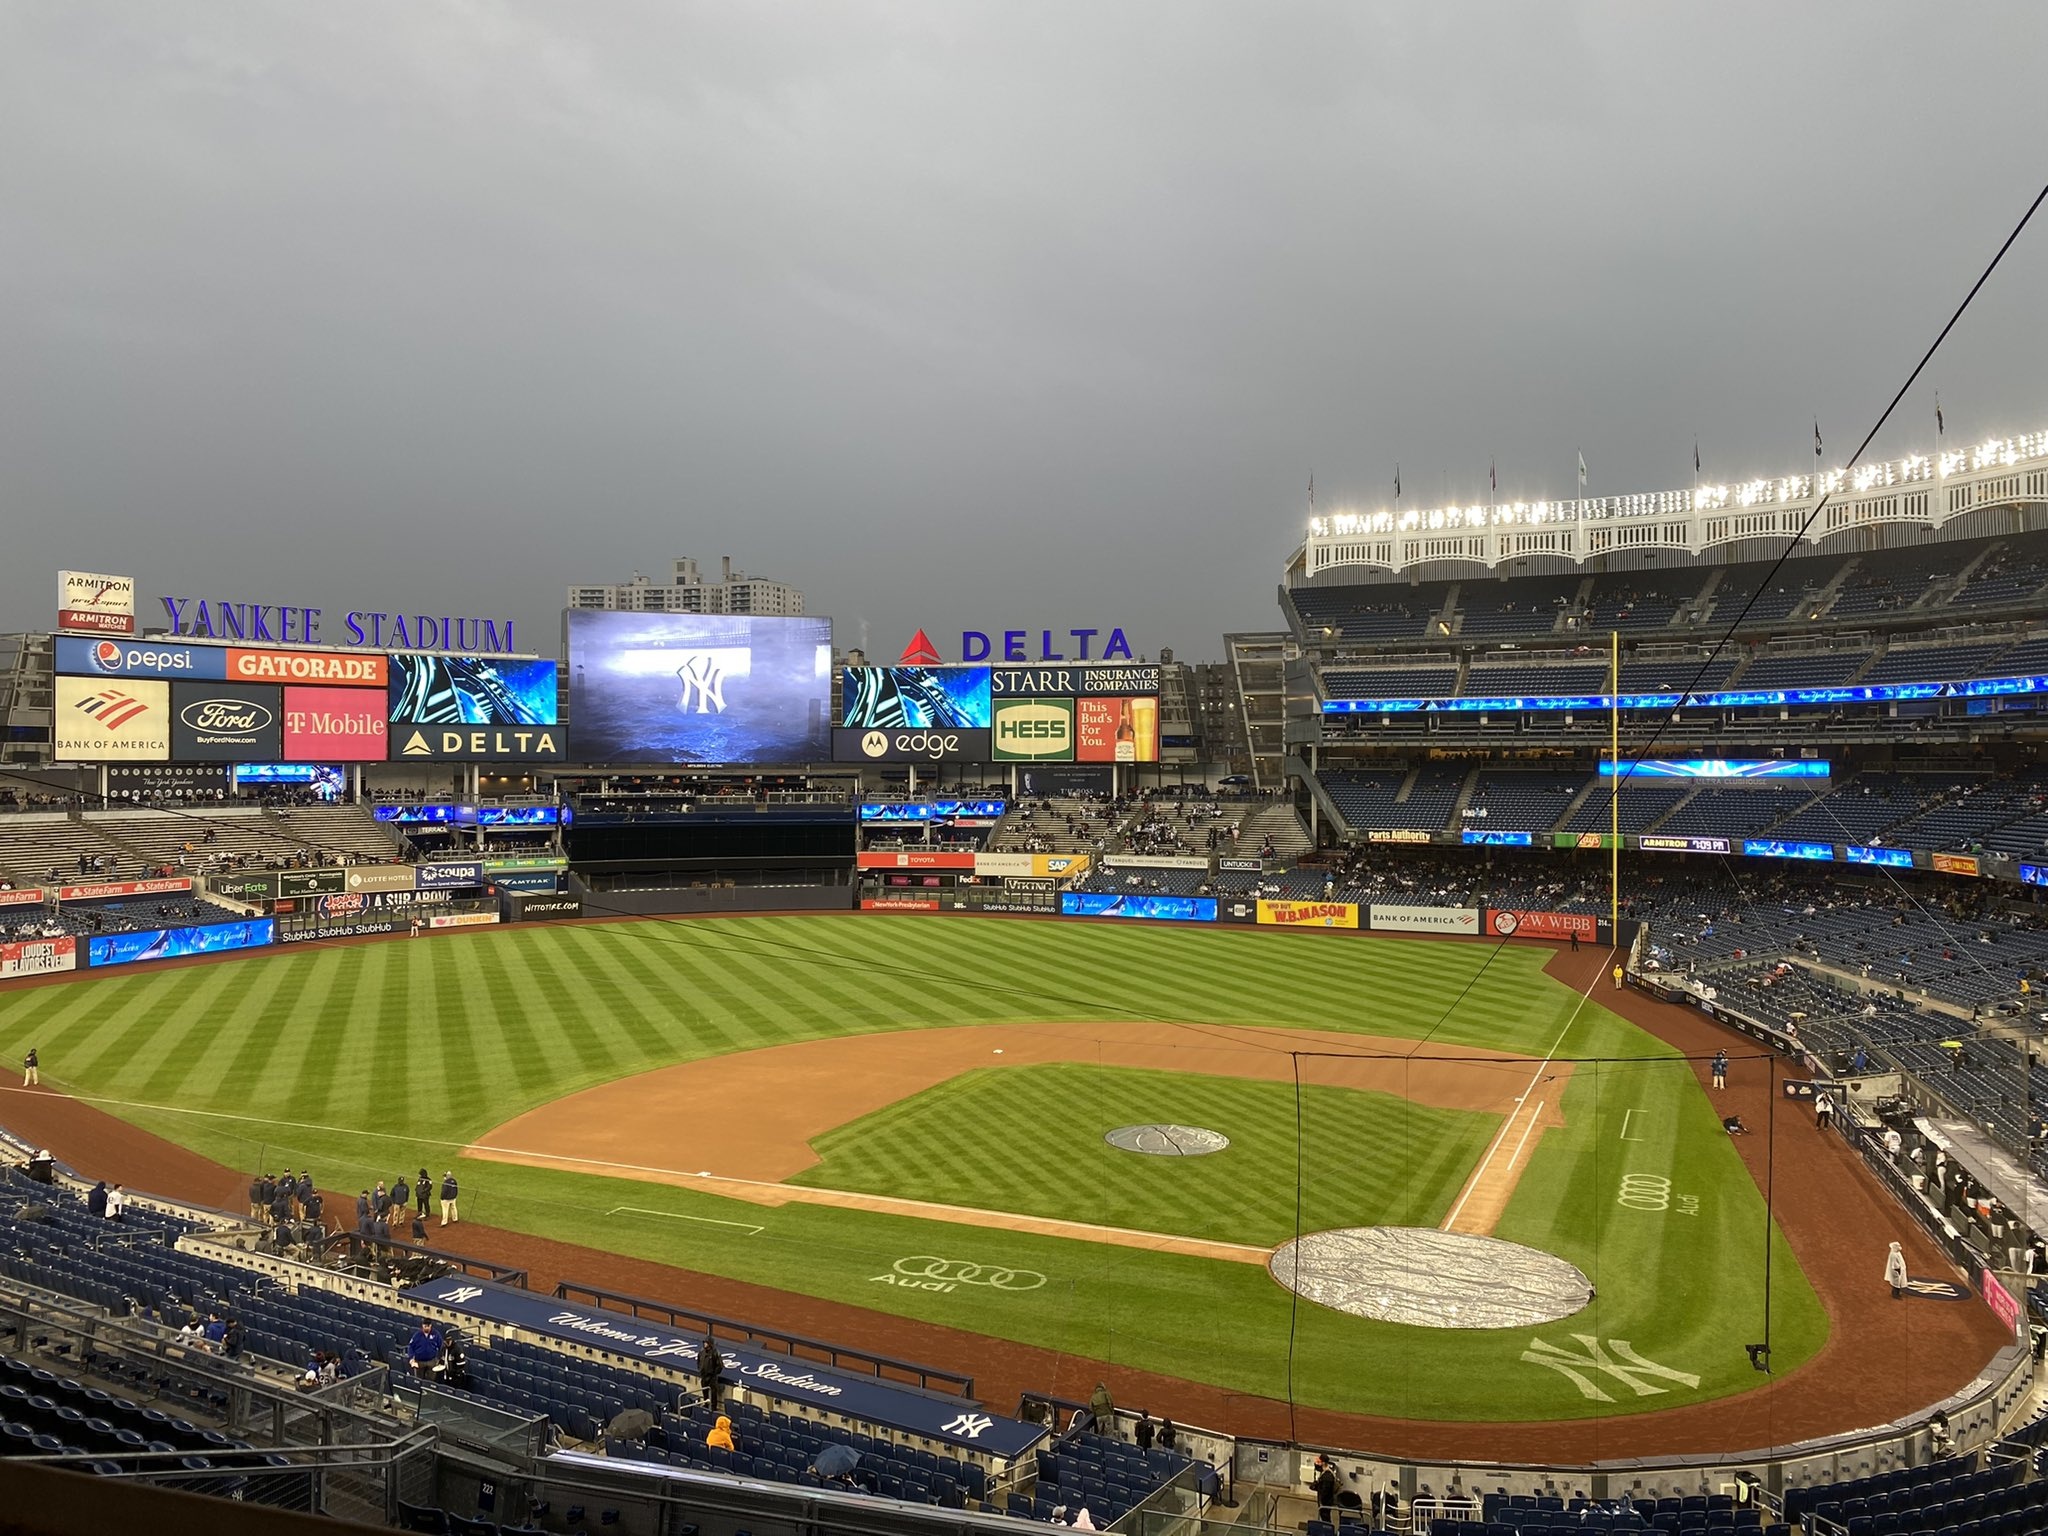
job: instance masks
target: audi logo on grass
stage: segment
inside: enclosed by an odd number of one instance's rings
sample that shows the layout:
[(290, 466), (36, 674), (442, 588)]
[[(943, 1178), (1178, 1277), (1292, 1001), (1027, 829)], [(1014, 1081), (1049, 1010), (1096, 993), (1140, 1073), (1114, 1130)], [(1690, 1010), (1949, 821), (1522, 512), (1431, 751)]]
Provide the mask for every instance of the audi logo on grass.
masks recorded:
[(932, 1255), (916, 1255), (897, 1259), (890, 1272), (872, 1277), (870, 1282), (944, 1293), (956, 1290), (959, 1286), (981, 1286), (1001, 1291), (1018, 1292), (1035, 1290), (1044, 1286), (1047, 1278), (1041, 1273), (1026, 1269), (949, 1259)]

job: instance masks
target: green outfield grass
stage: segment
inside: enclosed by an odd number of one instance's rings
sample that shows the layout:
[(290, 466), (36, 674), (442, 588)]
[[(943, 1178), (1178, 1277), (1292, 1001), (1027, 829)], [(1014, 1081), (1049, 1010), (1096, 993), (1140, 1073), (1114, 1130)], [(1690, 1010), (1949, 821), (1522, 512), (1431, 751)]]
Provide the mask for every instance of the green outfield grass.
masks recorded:
[[(329, 1189), (455, 1161), (461, 1146), (513, 1115), (585, 1086), (682, 1060), (830, 1035), (981, 1022), (1170, 1020), (1303, 1027), (1583, 1058), (1564, 1097), (1566, 1124), (1537, 1143), (1500, 1233), (1562, 1254), (1588, 1270), (1600, 1292), (1585, 1313), (1542, 1330), (1459, 1334), (1372, 1324), (1292, 1300), (1258, 1266), (822, 1207), (770, 1207), (610, 1177), (460, 1160), (469, 1218), (1262, 1394), (1354, 1411), (1443, 1419), (1533, 1419), (1639, 1412), (1753, 1387), (1740, 1341), (1761, 1336), (1764, 1207), (1689, 1069), (1658, 1042), (1543, 975), (1541, 951), (1353, 936), (945, 919), (796, 917), (519, 928), (124, 973), (0, 994), (0, 1056), (40, 1047), (46, 1079), (236, 1169), (309, 1165)], [(1089, 1221), (1110, 1206), (1080, 1145), (1100, 1138), (1114, 1080), (1098, 1074), (1077, 1102), (1050, 1089), (1058, 1069), (1008, 1069), (1035, 1104), (1009, 1111), (974, 1077), (826, 1139), (814, 1178), (848, 1179), (893, 1193), (1031, 1208), (1072, 1197), (1062, 1214)], [(1128, 1225), (1208, 1236), (1255, 1230), (1260, 1243), (1292, 1232), (1294, 1133), (1261, 1084), (1229, 1080), (1211, 1115), (1247, 1129), (1243, 1153), (1111, 1174)], [(1433, 1216), (1487, 1139), (1453, 1117), (1450, 1154), (1330, 1106), (1372, 1096), (1312, 1084), (1302, 1103), (1303, 1212)], [(1524, 1358), (1534, 1343), (1578, 1352), (1578, 1335), (1617, 1341), (1698, 1383), (1652, 1378), (1647, 1396), (1594, 1370), (1610, 1401), (1587, 1397), (1562, 1373)], [(1047, 1283), (1024, 1294), (969, 1287), (938, 1295), (884, 1283), (895, 1259), (922, 1253), (1030, 1268)], [(1773, 1338), (1780, 1372), (1811, 1355), (1826, 1334), (1822, 1308), (1777, 1239)], [(1130, 1120), (1156, 1118), (1159, 1103), (1199, 1105), (1217, 1080), (1147, 1073)], [(1619, 1203), (1629, 1175), (1669, 1181), (1662, 1210)], [(980, 1133), (978, 1170), (959, 1150)]]
[[(1438, 1225), (1499, 1125), (1499, 1116), (1414, 1106), (1390, 1095), (1310, 1084), (1298, 1096), (1290, 1083), (1067, 1063), (971, 1072), (819, 1138), (813, 1145), (823, 1161), (791, 1182), (1272, 1247), (1305, 1230), (1354, 1225)], [(1119, 1126), (1152, 1122), (1201, 1126), (1231, 1138), (1224, 1151), (1191, 1159), (1135, 1155), (1110, 1146), (1104, 1134)], [(1319, 1154), (1296, 1209), (1298, 1126)], [(1341, 1174), (1326, 1166), (1341, 1147)]]

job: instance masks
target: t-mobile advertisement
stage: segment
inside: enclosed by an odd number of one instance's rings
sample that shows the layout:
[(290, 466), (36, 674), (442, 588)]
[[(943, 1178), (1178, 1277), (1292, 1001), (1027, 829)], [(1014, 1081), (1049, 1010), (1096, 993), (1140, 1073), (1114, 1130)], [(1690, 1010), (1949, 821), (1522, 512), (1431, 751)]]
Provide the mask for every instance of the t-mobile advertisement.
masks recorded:
[(286, 687), (283, 691), (283, 760), (305, 762), (383, 761), (386, 756), (387, 738), (386, 701), (383, 692), (351, 687)]

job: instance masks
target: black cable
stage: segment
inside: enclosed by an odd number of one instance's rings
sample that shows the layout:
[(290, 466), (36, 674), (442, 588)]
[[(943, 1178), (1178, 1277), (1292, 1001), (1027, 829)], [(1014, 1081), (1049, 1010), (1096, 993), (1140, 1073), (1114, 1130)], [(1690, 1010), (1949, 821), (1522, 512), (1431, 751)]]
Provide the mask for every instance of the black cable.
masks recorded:
[(1305, 1182), (1302, 1093), (1299, 1053), (1291, 1053), (1295, 1108), (1296, 1152), (1296, 1180), (1289, 1315), (1286, 1361), (1286, 1393), (1289, 1418), (1289, 1441), (1299, 1444), (1294, 1373), (1298, 1317), (1301, 1297), (1302, 1266), (1303, 1208)]
[[(1842, 469), (1853, 469), (1911, 389), (2048, 196), (2048, 185), (2044, 185), (1962, 300)], [(1695, 692), (1758, 599), (1769, 586), (1831, 500), (1833, 491), (1822, 495), (1729, 624), (1681, 695), (1681, 701)], [(1647, 757), (1677, 711), (1659, 711), (1652, 732), (1628, 765), (1633, 769)], [(1619, 794), (1623, 775), (1618, 762), (1609, 794), (1610, 802)], [(1618, 691), (1618, 675), (1612, 682)]]

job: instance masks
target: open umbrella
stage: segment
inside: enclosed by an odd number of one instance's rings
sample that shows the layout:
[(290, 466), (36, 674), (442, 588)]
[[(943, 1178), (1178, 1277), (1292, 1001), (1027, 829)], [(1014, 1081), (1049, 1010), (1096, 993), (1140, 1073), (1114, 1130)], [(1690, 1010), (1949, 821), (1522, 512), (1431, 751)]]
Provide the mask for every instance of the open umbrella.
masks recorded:
[(820, 1451), (811, 1464), (811, 1470), (824, 1480), (849, 1476), (858, 1463), (861, 1455), (851, 1447), (841, 1444), (829, 1444)]

